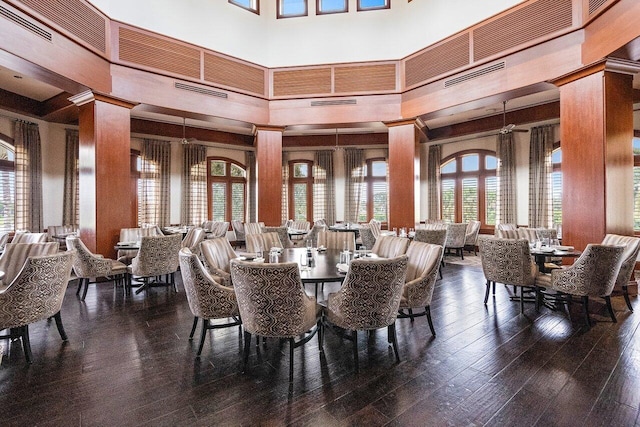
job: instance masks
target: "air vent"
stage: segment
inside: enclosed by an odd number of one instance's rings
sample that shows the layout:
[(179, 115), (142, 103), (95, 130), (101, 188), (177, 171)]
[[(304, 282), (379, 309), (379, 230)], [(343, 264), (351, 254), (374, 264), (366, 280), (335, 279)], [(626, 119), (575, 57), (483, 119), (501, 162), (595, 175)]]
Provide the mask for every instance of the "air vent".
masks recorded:
[(189, 85), (182, 83), (175, 82), (174, 84), (176, 89), (186, 90), (198, 93), (205, 95), (217, 97), (227, 99), (229, 94), (226, 93)]
[(600, 9), (607, 1), (608, 0), (589, 0), (589, 13), (590, 17), (592, 15)]
[(0, 15), (19, 25), (24, 28), (41, 37), (49, 41), (52, 41), (52, 34), (49, 32), (29, 21), (9, 10), (1, 6), (0, 7)]
[(503, 61), (475, 71), (461, 75), (452, 79), (445, 80), (444, 85), (445, 87), (449, 87), (470, 80), (480, 77), (493, 72), (504, 69), (506, 65), (504, 61)]
[(316, 101), (312, 101), (310, 102), (310, 106), (326, 106), (347, 105), (355, 105), (357, 104), (357, 100), (353, 99), (348, 99), (344, 100), (336, 100)]

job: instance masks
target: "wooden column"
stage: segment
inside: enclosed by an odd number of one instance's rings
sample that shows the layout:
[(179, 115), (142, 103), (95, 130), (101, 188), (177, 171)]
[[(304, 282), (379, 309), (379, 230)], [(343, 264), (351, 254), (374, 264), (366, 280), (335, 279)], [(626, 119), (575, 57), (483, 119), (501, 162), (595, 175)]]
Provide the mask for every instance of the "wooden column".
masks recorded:
[(583, 251), (587, 243), (600, 243), (606, 233), (633, 235), (633, 159), (632, 142), (633, 132), (632, 73), (638, 72), (635, 66), (609, 61), (604, 61), (554, 82), (560, 87), (560, 138), (562, 153), (563, 197), (562, 201), (563, 219), (563, 242)]
[(115, 257), (114, 245), (118, 242), (120, 229), (135, 226), (131, 221), (133, 195), (131, 194), (130, 177), (130, 110), (133, 104), (90, 92), (85, 92), (70, 99), (79, 107), (79, 230), (81, 239), (91, 251), (110, 257)]
[(389, 155), (388, 164), (389, 172), (388, 179), (389, 209), (388, 228), (413, 227), (419, 222), (420, 196), (420, 161), (419, 132), (414, 118), (410, 120), (386, 123), (389, 129)]
[(282, 142), (283, 128), (267, 127), (257, 127), (256, 150), (257, 188), (257, 205), (258, 221), (262, 221), (268, 226), (279, 226), (282, 222)]

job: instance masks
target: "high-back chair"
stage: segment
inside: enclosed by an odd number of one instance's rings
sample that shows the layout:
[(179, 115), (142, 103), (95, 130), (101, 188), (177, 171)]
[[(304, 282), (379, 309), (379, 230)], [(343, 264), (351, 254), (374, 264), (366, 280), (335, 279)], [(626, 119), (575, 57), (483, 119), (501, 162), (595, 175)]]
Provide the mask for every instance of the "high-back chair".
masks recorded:
[(50, 255), (58, 252), (59, 246), (57, 242), (46, 242), (42, 243), (7, 243), (5, 249), (0, 258), (0, 271), (4, 271), (5, 275), (0, 283), (4, 284), (0, 289), (2, 289), (16, 278), (22, 269), (28, 257)]
[(253, 234), (258, 234), (262, 233), (262, 227), (264, 227), (264, 222), (251, 222), (249, 223), (245, 223), (244, 228), (245, 234), (245, 238), (246, 240), (246, 235)]
[(591, 325), (588, 308), (589, 297), (600, 297), (604, 299), (611, 318), (613, 322), (617, 322), (610, 300), (610, 295), (614, 287), (622, 263), (625, 247), (596, 244), (588, 244), (584, 251), (576, 261), (570, 266), (552, 270), (550, 274), (542, 274), (537, 277), (535, 283), (538, 288), (547, 289), (558, 291), (561, 295), (556, 297), (559, 301), (568, 302), (566, 299), (562, 298), (562, 294), (580, 297), (586, 324)]
[[(444, 252), (444, 248), (440, 245), (418, 242), (414, 240), (410, 244), (406, 254), (408, 259), (407, 262), (407, 272), (402, 292), (402, 297), (400, 301), (398, 318), (410, 318), (412, 322), (415, 317), (426, 316), (432, 335), (436, 336), (431, 316), (430, 306), (440, 265)], [(412, 310), (416, 308), (424, 309), (424, 311), (415, 313)]]
[(183, 239), (180, 246), (189, 248), (191, 252), (195, 253), (196, 255), (200, 255), (200, 243), (206, 238), (206, 234), (203, 228), (197, 227), (190, 228), (187, 233)]
[[(266, 227), (262, 227), (262, 233), (277, 233), (278, 236), (282, 244), (281, 248), (289, 248), (294, 247), (294, 243), (291, 240), (289, 236), (287, 227), (283, 226), (277, 227), (268, 227), (264, 226)], [(267, 250), (270, 248), (265, 248), (262, 250)]]
[[(128, 243), (139, 242), (143, 236), (150, 236), (156, 234), (156, 229), (149, 227), (141, 228), (124, 228), (120, 230), (119, 242)], [(138, 254), (138, 249), (119, 249), (117, 253), (117, 260), (127, 265), (131, 264), (131, 260)]]
[(245, 227), (243, 222), (239, 220), (232, 220), (231, 223), (232, 228), (234, 232), (236, 240), (240, 241), (244, 241), (245, 239)]
[[(293, 262), (268, 264), (233, 260), (231, 264), (231, 274), (237, 298), (244, 331), (244, 348), (243, 367), (245, 372), (248, 361), (252, 335), (263, 337), (272, 337), (288, 339), (290, 348), (289, 380), (292, 381), (293, 373), (294, 348), (303, 345), (311, 339), (318, 330), (320, 310), (314, 298), (307, 295), (301, 281), (298, 264)], [(296, 337), (303, 337), (296, 341)]]
[(383, 235), (377, 238), (375, 243), (372, 248), (372, 252), (382, 258), (394, 258), (405, 254), (408, 248), (410, 241), (410, 239), (403, 237), (399, 237)]
[(96, 283), (96, 279), (103, 277), (113, 281), (114, 285), (123, 282), (127, 271), (126, 265), (122, 262), (110, 259), (91, 253), (78, 236), (66, 236), (66, 243), (67, 251), (75, 250), (76, 252), (73, 263), (73, 270), (75, 275), (78, 279), (78, 287), (75, 295), (79, 295), (84, 284), (84, 290), (81, 296), (81, 300), (84, 301), (88, 290), (89, 284)]
[(200, 226), (204, 231), (208, 233), (211, 232), (213, 227), (214, 221), (210, 220), (206, 220), (202, 222)]
[(356, 249), (355, 238), (355, 232), (339, 232), (323, 231), (318, 234), (318, 240), (317, 247), (323, 247), (329, 249), (337, 249), (341, 250), (348, 249), (349, 251), (353, 251)]
[(47, 233), (42, 233), (20, 232), (16, 232), (11, 242), (12, 243), (43, 243), (47, 242), (48, 238)]
[(301, 244), (306, 245), (310, 241), (312, 246), (319, 246), (318, 239), (318, 234), (327, 230), (326, 226), (318, 224), (314, 224), (308, 232), (301, 240)]
[[(234, 289), (220, 284), (206, 271), (197, 255), (185, 247), (180, 250), (179, 255), (181, 275), (190, 310), (195, 317), (189, 337), (191, 341), (197, 327), (198, 319), (202, 319), (202, 325), (200, 341), (196, 357), (200, 357), (208, 330), (223, 328), (240, 325), (238, 306)], [(233, 320), (223, 324), (211, 324), (210, 319), (226, 319), (233, 318)]]
[(496, 233), (496, 237), (500, 237), (497, 233), (499, 231), (514, 231), (518, 228), (516, 224), (512, 223), (497, 223), (494, 228), (494, 232)]
[(439, 245), (444, 248), (446, 242), (447, 228), (442, 228), (440, 229), (416, 229), (413, 241)]
[(533, 289), (536, 281), (536, 276), (538, 269), (531, 257), (529, 249), (529, 242), (524, 239), (485, 238), (478, 240), (482, 266), (486, 281), (484, 304), (487, 304), (491, 285), (493, 285), (493, 292), (495, 296), (495, 282), (520, 288), (520, 313), (524, 312), (524, 293), (527, 289)]
[(476, 245), (481, 224), (481, 221), (471, 220), (468, 224), (466, 230), (465, 237), (465, 241), (464, 245), (465, 249), (474, 251), (474, 255), (476, 255)]
[[(170, 285), (173, 289), (177, 291), (175, 284), (175, 274), (179, 265), (178, 253), (181, 248), (182, 237), (180, 233), (166, 236), (146, 236), (142, 237), (139, 251), (128, 267), (128, 273), (129, 287), (134, 278), (142, 283), (142, 286), (136, 290), (137, 294), (153, 285)], [(169, 277), (169, 282), (152, 282), (150, 279), (164, 275)]]
[(622, 289), (625, 301), (630, 311), (634, 311), (629, 298), (628, 285), (631, 278), (640, 249), (640, 238), (629, 236), (625, 236), (614, 234), (607, 234), (603, 239), (602, 244), (609, 245), (619, 245), (624, 246), (624, 251), (622, 255), (623, 260), (616, 278), (615, 286)]
[(447, 239), (445, 245), (445, 249), (447, 252), (452, 250), (459, 254), (463, 260), (464, 258), (463, 249), (465, 245), (465, 239), (467, 227), (467, 224), (463, 223), (453, 223), (448, 225), (447, 232)]
[(507, 229), (501, 230), (495, 229), (497, 230), (494, 230), (495, 237), (499, 238), (510, 239), (517, 239), (522, 238), (517, 229)]
[(229, 222), (223, 221), (214, 221), (212, 225), (211, 232), (207, 234), (207, 238), (226, 237), (227, 232), (229, 228)]
[(70, 252), (57, 252), (51, 255), (33, 256), (28, 257), (18, 275), (0, 295), (0, 330), (9, 329), (9, 334), (0, 336), (0, 338), (21, 339), (27, 363), (31, 363), (32, 359), (28, 328), (31, 323), (54, 317), (59, 332), (63, 340), (68, 339), (62, 325), (60, 311), (71, 272), (74, 253)]
[(237, 254), (232, 247), (226, 237), (217, 237), (219, 238), (207, 239), (201, 243), (200, 248), (203, 259), (210, 274), (220, 282), (223, 286), (232, 286), (230, 271), (230, 263), (232, 259), (237, 258)]
[(309, 231), (310, 229), (310, 223), (309, 221), (301, 220), (295, 220), (288, 226), (291, 228), (295, 230), (305, 231)]
[(373, 232), (371, 226), (367, 224), (360, 227), (359, 233), (361, 242), (361, 246), (363, 246), (368, 249), (372, 249), (376, 241), (376, 237)]
[(246, 234), (246, 244), (248, 252), (260, 252), (269, 251), (273, 247), (284, 248), (283, 244), (280, 239), (278, 233), (274, 232), (266, 232), (268, 233), (250, 234)]
[[(352, 341), (355, 371), (359, 371), (358, 352), (358, 330), (372, 330), (387, 327), (388, 339), (393, 346), (396, 359), (399, 363), (399, 357), (395, 329), (395, 323), (398, 313), (407, 271), (408, 258), (405, 254), (399, 257), (388, 259), (364, 258), (352, 260), (342, 286), (337, 292), (329, 294), (323, 321), (323, 331), (326, 325), (334, 330), (333, 325), (341, 329), (336, 330), (345, 338)], [(350, 336), (341, 332), (352, 331)]]

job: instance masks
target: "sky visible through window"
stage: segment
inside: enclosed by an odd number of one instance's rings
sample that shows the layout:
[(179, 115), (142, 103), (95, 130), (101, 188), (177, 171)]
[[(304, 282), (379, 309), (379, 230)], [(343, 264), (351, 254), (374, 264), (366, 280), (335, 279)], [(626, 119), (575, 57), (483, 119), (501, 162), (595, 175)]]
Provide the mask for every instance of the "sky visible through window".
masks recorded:
[(281, 15), (300, 15), (304, 14), (306, 10), (305, 5), (306, 0), (281, 0)]
[(360, 0), (360, 8), (373, 8), (384, 7), (388, 4), (387, 3), (388, 0)]
[(320, 11), (325, 13), (327, 12), (331, 12), (344, 11), (346, 8), (346, 0), (320, 0)]

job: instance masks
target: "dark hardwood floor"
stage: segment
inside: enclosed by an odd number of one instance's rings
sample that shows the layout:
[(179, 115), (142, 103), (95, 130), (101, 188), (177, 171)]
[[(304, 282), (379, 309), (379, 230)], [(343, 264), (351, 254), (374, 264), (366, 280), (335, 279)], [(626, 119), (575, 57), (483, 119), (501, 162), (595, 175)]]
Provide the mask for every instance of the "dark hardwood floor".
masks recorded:
[[(178, 294), (162, 287), (127, 297), (107, 283), (91, 287), (85, 302), (78, 301), (74, 282), (70, 283), (61, 315), (70, 340), (62, 343), (54, 323), (41, 322), (30, 327), (34, 364), (27, 366), (20, 344), (2, 341), (4, 355), (0, 368), (0, 404), (2, 425), (100, 426), (149, 425), (302, 425), (325, 426), (361, 425), (428, 426), (508, 425), (527, 426), (640, 426), (640, 303), (632, 296), (636, 314), (628, 311), (621, 296), (612, 298), (619, 323), (612, 323), (600, 301), (592, 304), (594, 327), (586, 328), (577, 305), (569, 312), (543, 309), (538, 314), (530, 303), (521, 316), (518, 303), (508, 300), (511, 289), (498, 284), (496, 296), (484, 307), (484, 276), (477, 266), (447, 265), (436, 289), (432, 309), (437, 338), (432, 338), (425, 318), (397, 320), (400, 363), (396, 363), (384, 329), (359, 339), (360, 372), (355, 375), (350, 343), (328, 332), (323, 353), (319, 353), (316, 338), (295, 351), (294, 382), (288, 383), (288, 344), (268, 339), (266, 346), (252, 347), (249, 373), (241, 375), (242, 334), (238, 326), (211, 332), (200, 360), (196, 360), (197, 341), (188, 341), (192, 318), (180, 281)], [(325, 294), (336, 287), (327, 284)]]

